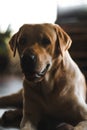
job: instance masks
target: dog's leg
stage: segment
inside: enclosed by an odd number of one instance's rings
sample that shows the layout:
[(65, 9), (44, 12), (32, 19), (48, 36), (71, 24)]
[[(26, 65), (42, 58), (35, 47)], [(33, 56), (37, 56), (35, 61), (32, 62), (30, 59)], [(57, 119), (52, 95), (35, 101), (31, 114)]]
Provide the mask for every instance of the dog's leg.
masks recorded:
[(78, 124), (76, 127), (75, 126), (73, 130), (87, 130), (87, 121), (83, 121), (79, 123)]
[[(81, 119), (81, 122), (76, 125), (73, 130), (87, 130), (87, 104), (85, 103), (86, 102), (80, 99), (80, 100), (79, 99), (77, 104), (79, 105), (76, 107), (77, 108), (77, 113), (79, 113)], [(78, 103), (79, 103), (79, 104)]]
[(72, 125), (65, 123), (60, 123), (62, 124), (58, 125), (59, 126), (55, 129), (53, 130), (73, 130), (74, 127)]
[(14, 94), (2, 97), (0, 97), (0, 108), (10, 108), (8, 107), (17, 108), (22, 108), (23, 103), (21, 102), (23, 102), (22, 97), (23, 99), (22, 94), (22, 88), (20, 91)]
[(0, 125), (5, 127), (9, 127), (7, 126), (12, 127), (19, 127), (20, 125), (20, 124), (22, 117), (22, 109), (17, 109), (15, 110), (9, 110), (5, 112), (2, 116), (0, 120)]

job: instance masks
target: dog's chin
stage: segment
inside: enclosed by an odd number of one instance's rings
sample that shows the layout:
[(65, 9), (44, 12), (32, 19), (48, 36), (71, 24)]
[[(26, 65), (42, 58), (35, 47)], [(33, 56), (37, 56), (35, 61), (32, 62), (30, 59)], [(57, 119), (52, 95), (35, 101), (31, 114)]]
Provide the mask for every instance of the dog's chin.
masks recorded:
[(49, 66), (51, 65), (47, 65), (43, 70), (44, 71), (35, 72), (37, 71), (31, 72), (27, 71), (25, 72), (23, 71), (24, 74), (26, 79), (27, 80), (31, 82), (39, 82), (43, 80), (45, 76), (49, 69)]
[(25, 74), (24, 73), (26, 80), (28, 80), (30, 82), (35, 82), (36, 83), (42, 81), (45, 75), (44, 76), (40, 76), (36, 73), (31, 75)]

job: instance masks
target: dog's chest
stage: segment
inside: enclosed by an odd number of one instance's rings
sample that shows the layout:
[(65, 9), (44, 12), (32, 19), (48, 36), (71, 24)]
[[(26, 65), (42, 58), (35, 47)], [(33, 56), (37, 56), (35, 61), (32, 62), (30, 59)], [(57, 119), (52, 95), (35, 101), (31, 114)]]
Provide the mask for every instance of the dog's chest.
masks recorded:
[(32, 105), (33, 102), (36, 108), (38, 108), (36, 107), (40, 108), (40, 110), (44, 113), (46, 113), (50, 115), (50, 114), (55, 116), (59, 116), (61, 112), (62, 113), (65, 113), (66, 110), (66, 114), (68, 114), (70, 109), (71, 109), (73, 105), (71, 103), (70, 99), (65, 98), (68, 96), (65, 95), (61, 96), (60, 94), (59, 96), (57, 92), (51, 93), (47, 93), (47, 94), (42, 91), (42, 89), (33, 88), (35, 89), (31, 89), (27, 90), (28, 95), (27, 98), (28, 100), (27, 101), (28, 103), (26, 104)]
[[(73, 107), (74, 105), (72, 99), (73, 101), (72, 96), (72, 92), (74, 91), (69, 88), (65, 87), (65, 85), (66, 81), (62, 80), (64, 81), (60, 83), (61, 82), (57, 82), (57, 85), (58, 83), (60, 87), (59, 88), (58, 90), (57, 87), (54, 88), (52, 85), (50, 90), (48, 84), (44, 83), (42, 84), (44, 85), (39, 84), (42, 86), (36, 86), (32, 87), (26, 86), (25, 88), (26, 94), (25, 92), (26, 99), (24, 99), (28, 102), (26, 102), (28, 105), (28, 107), (32, 106), (32, 103), (34, 107), (32, 108), (37, 108), (39, 112), (41, 111), (43, 113), (57, 117), (63, 119), (65, 116), (66, 118), (71, 116), (71, 112), (72, 114), (74, 110)], [(47, 88), (48, 86), (48, 90), (47, 92)], [(61, 87), (64, 86), (63, 88)], [(54, 85), (56, 86), (56, 84)], [(63, 115), (63, 117), (61, 116)], [(61, 114), (62, 112), (62, 115)], [(73, 115), (72, 116), (73, 118)]]

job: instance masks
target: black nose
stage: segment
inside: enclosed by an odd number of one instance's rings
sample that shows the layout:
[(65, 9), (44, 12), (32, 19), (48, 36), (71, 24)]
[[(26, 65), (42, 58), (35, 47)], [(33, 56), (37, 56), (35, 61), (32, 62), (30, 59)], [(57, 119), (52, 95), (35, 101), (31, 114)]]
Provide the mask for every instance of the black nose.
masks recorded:
[(33, 72), (34, 69), (36, 64), (37, 59), (35, 54), (29, 51), (27, 52), (25, 52), (21, 58), (21, 65), (23, 70), (26, 71)]

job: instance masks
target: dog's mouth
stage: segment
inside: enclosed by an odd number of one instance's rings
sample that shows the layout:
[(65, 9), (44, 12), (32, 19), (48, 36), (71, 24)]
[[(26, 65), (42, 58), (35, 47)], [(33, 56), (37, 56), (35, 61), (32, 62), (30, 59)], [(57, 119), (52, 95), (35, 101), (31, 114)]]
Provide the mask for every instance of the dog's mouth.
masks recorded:
[(47, 72), (50, 66), (50, 64), (47, 64), (45, 68), (43, 70), (39, 71), (32, 71), (27, 68), (26, 69), (22, 68), (22, 70), (24, 74), (26, 79), (30, 81), (36, 81), (37, 82), (42, 80)]

